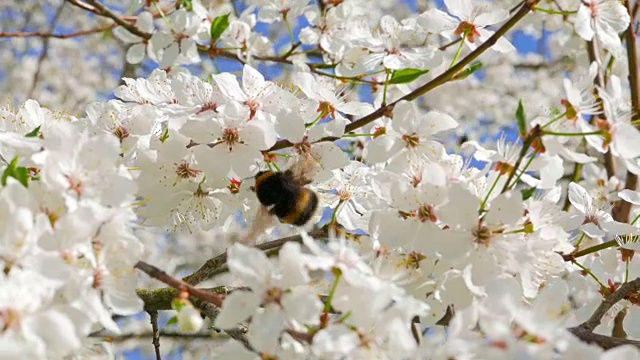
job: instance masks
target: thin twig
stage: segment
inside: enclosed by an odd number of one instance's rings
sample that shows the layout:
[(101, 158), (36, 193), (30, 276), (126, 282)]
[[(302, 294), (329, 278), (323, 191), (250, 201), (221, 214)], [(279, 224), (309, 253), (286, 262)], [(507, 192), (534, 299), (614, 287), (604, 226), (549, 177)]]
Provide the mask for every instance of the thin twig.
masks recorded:
[(602, 317), (608, 312), (608, 310), (621, 300), (627, 297), (631, 294), (640, 290), (640, 278), (637, 278), (630, 282), (622, 284), (619, 288), (608, 297), (601, 302), (601, 303), (588, 320), (578, 326), (579, 327), (588, 331), (593, 331), (601, 322)]
[[(219, 268), (226, 264), (227, 260), (227, 254), (226, 252), (208, 260), (197, 270), (194, 273), (183, 278), (183, 281), (192, 285), (196, 285), (214, 276)], [(281, 248), (286, 242), (302, 242), (302, 235), (295, 235), (257, 245), (256, 248), (265, 251)], [(324, 229), (320, 229), (310, 233), (309, 236), (314, 237), (326, 236), (328, 232)]]
[(154, 347), (156, 358), (156, 360), (161, 360), (160, 344), (158, 322), (158, 312), (156, 311), (151, 311), (149, 312), (150, 318), (150, 320), (152, 328), (152, 343)]
[[(385, 106), (380, 107), (373, 112), (356, 120), (345, 127), (345, 132), (350, 132), (360, 128), (374, 121), (391, 112), (397, 103), (404, 100), (409, 101), (415, 100), (430, 91), (446, 83), (482, 54), (489, 49), (514, 26), (527, 15), (538, 2), (538, 0), (527, 0), (519, 10), (487, 40), (449, 69), (427, 83), (401, 98)], [(287, 140), (277, 141), (268, 151), (278, 150), (294, 145)]]
[(83, 36), (98, 33), (100, 33), (111, 30), (117, 26), (117, 24), (113, 24), (106, 26), (93, 28), (91, 29), (74, 32), (66, 34), (61, 34), (50, 32), (33, 31), (29, 32), (0, 32), (0, 38), (7, 38), (11, 37), (20, 38), (32, 37), (51, 38), (65, 39), (70, 38)]
[[(33, 78), (32, 82), (31, 87), (27, 94), (27, 98), (32, 98), (38, 84), (43, 64), (48, 54), (50, 38), (45, 37), (42, 41), (42, 51), (38, 59), (36, 69)], [(64, 3), (58, 7), (50, 25), (51, 31), (55, 28), (59, 18), (61, 15), (65, 4)]]
[(577, 328), (570, 328), (568, 330), (581, 340), (588, 343), (594, 343), (604, 349), (609, 349), (620, 346), (627, 345), (632, 345), (639, 349), (640, 349), (640, 341), (618, 338), (610, 336), (607, 336), (587, 331), (583, 329)]
[[(221, 329), (232, 338), (242, 343), (245, 348), (250, 351), (258, 353), (250, 344), (246, 334), (248, 332), (248, 328), (241, 324), (237, 324), (234, 328), (226, 329)], [(209, 303), (203, 302), (199, 307), (202, 313), (206, 316), (213, 322), (216, 318), (220, 312), (220, 309), (216, 307)]]
[(76, 0), (66, 0), (76, 6), (101, 16), (110, 18), (117, 24), (121, 26), (133, 34), (145, 39), (149, 39), (152, 35), (141, 30), (134, 25), (135, 18), (121, 16), (113, 12), (100, 2), (93, 0), (87, 0), (88, 5), (82, 1)]
[[(154, 336), (154, 332), (133, 333), (117, 334), (109, 332), (97, 332), (89, 335), (89, 337), (103, 339), (108, 342), (113, 343), (123, 342), (131, 340), (146, 339)], [(177, 340), (183, 340), (188, 341), (196, 339), (210, 339), (215, 336), (211, 331), (194, 333), (187, 333), (172, 331), (165, 331), (159, 330), (159, 336), (165, 338), (169, 338)]]
[(144, 272), (150, 276), (157, 279), (170, 286), (177, 289), (187, 291), (189, 295), (214, 304), (219, 307), (221, 307), (223, 302), (223, 297), (217, 294), (208, 292), (194, 287), (188, 283), (170, 276), (162, 270), (154, 266), (141, 261), (139, 261), (134, 267)]
[(613, 306), (621, 300), (640, 290), (640, 278), (636, 278), (635, 280), (621, 285), (618, 289), (605, 299), (601, 303), (588, 320), (581, 324), (568, 330), (583, 341), (596, 344), (605, 349), (611, 348), (624, 345), (632, 345), (640, 349), (640, 341), (631, 340), (612, 336), (607, 336), (593, 333), (593, 330), (600, 324), (603, 317)]

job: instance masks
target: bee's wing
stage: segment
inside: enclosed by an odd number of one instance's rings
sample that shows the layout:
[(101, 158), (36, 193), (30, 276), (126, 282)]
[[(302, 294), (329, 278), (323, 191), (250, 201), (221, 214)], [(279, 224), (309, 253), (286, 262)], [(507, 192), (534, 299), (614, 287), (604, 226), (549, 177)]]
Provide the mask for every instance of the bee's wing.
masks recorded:
[(321, 166), (320, 162), (313, 157), (310, 153), (307, 153), (298, 155), (291, 166), (287, 170), (292, 179), (301, 185), (305, 185), (310, 184), (314, 180), (316, 175), (321, 171)]

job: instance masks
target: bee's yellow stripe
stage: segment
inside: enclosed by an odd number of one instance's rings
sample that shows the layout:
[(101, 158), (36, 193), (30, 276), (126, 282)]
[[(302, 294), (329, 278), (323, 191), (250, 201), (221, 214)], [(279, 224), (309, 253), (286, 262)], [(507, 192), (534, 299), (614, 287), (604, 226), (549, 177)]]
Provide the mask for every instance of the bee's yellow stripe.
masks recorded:
[(311, 191), (302, 191), (299, 199), (296, 203), (295, 211), (293, 211), (285, 217), (281, 219), (282, 222), (290, 224), (294, 224), (300, 217), (304, 212), (308, 206), (311, 200)]
[(260, 175), (255, 178), (255, 188), (257, 189), (263, 181), (274, 175), (275, 174), (271, 171), (268, 171)]

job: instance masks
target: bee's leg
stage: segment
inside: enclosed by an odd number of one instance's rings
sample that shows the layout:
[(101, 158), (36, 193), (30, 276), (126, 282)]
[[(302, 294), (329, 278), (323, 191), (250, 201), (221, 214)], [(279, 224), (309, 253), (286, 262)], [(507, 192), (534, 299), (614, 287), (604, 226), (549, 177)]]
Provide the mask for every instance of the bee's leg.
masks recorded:
[(252, 246), (256, 245), (259, 237), (273, 226), (274, 221), (274, 217), (271, 213), (271, 211), (268, 207), (260, 206), (257, 212), (253, 222), (248, 232), (238, 240), (242, 243), (246, 245)]
[(276, 205), (274, 205), (270, 207), (265, 207), (270, 215), (273, 216), (277, 216), (276, 213)]

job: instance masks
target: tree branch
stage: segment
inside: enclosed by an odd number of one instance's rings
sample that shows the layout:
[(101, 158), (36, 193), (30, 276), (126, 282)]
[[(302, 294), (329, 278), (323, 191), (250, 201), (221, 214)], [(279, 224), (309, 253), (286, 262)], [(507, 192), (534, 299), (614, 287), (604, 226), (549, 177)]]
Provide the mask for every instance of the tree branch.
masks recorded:
[[(196, 285), (208, 279), (217, 274), (218, 270), (226, 264), (227, 260), (227, 254), (226, 252), (208, 260), (197, 270), (194, 273), (183, 278), (183, 281), (192, 285)], [(296, 235), (256, 245), (256, 248), (264, 251), (268, 251), (281, 248), (286, 242), (302, 242), (302, 235)], [(323, 228), (309, 233), (312, 238), (318, 237), (327, 236), (327, 230)]]
[[(48, 55), (50, 38), (46, 37), (42, 39), (42, 51), (38, 59), (38, 60), (35, 72), (33, 76), (33, 81), (30, 89), (27, 94), (27, 98), (32, 98), (38, 84), (41, 72), (44, 61)], [(57, 8), (50, 25), (51, 31), (55, 29), (57, 23), (62, 13), (65, 4), (64, 3)]]
[[(404, 100), (409, 101), (415, 100), (430, 91), (444, 84), (450, 80), (474, 60), (496, 43), (499, 38), (503, 36), (515, 25), (527, 15), (538, 2), (538, 0), (527, 0), (518, 11), (487, 40), (453, 66), (435, 78), (401, 98), (385, 106), (379, 108), (373, 112), (349, 124), (345, 128), (345, 132), (350, 132), (360, 128), (374, 121), (391, 112), (397, 103)], [(293, 145), (287, 140), (282, 140), (278, 142), (267, 151), (273, 151), (289, 147)], [(320, 141), (333, 141), (321, 139)]]
[(117, 26), (117, 24), (111, 24), (111, 25), (73, 32), (68, 34), (58, 34), (51, 32), (32, 31), (28, 32), (0, 32), (0, 38), (18, 37), (23, 38), (30, 37), (53, 38), (64, 39), (83, 36), (92, 34), (99, 33), (111, 30)]
[(594, 312), (588, 320), (577, 327), (588, 331), (593, 331), (600, 323), (602, 318), (610, 308), (621, 300), (627, 297), (631, 294), (640, 291), (640, 278), (637, 278), (630, 282), (622, 284), (618, 289), (605, 299), (602, 302), (598, 308)]
[(157, 279), (170, 286), (179, 290), (187, 291), (192, 296), (212, 303), (221, 308), (223, 301), (223, 297), (218, 294), (209, 292), (196, 288), (189, 284), (181, 280), (172, 277), (165, 272), (154, 266), (141, 261), (139, 261), (134, 267), (144, 272), (150, 276)]
[(121, 26), (131, 33), (145, 39), (149, 39), (152, 35), (141, 30), (134, 25), (136, 17), (123, 17), (113, 12), (100, 2), (93, 0), (86, 0), (90, 5), (87, 4), (79, 0), (66, 0), (76, 6), (88, 11), (92, 12), (100, 16), (107, 17), (114, 21), (117, 24)]
[(150, 320), (152, 328), (152, 343), (154, 347), (156, 358), (156, 360), (161, 360), (160, 343), (159, 335), (158, 320), (158, 312), (156, 311), (151, 311), (149, 312), (150, 318)]
[[(631, 96), (632, 110), (632, 120), (638, 119), (640, 108), (640, 92), (638, 74), (638, 57), (635, 28), (634, 30), (637, 9), (632, 8), (631, 0), (626, 0), (625, 5), (630, 16), (630, 23), (629, 27), (624, 34), (626, 41), (629, 78)], [(620, 222), (628, 222), (632, 204), (620, 199), (614, 206), (612, 213), (614, 219)], [(625, 181), (624, 189), (636, 190), (638, 181), (637, 175), (627, 171), (627, 175)], [(640, 124), (635, 127), (640, 129)]]
[(609, 336), (593, 333), (593, 331), (601, 322), (602, 317), (617, 303), (621, 300), (626, 298), (640, 290), (640, 277), (634, 280), (623, 284), (614, 292), (601, 302), (601, 303), (588, 320), (581, 324), (568, 330), (583, 341), (590, 343), (595, 343), (604, 349), (608, 349), (619, 346), (626, 345), (632, 345), (640, 349), (640, 341), (632, 340), (617, 336)]

